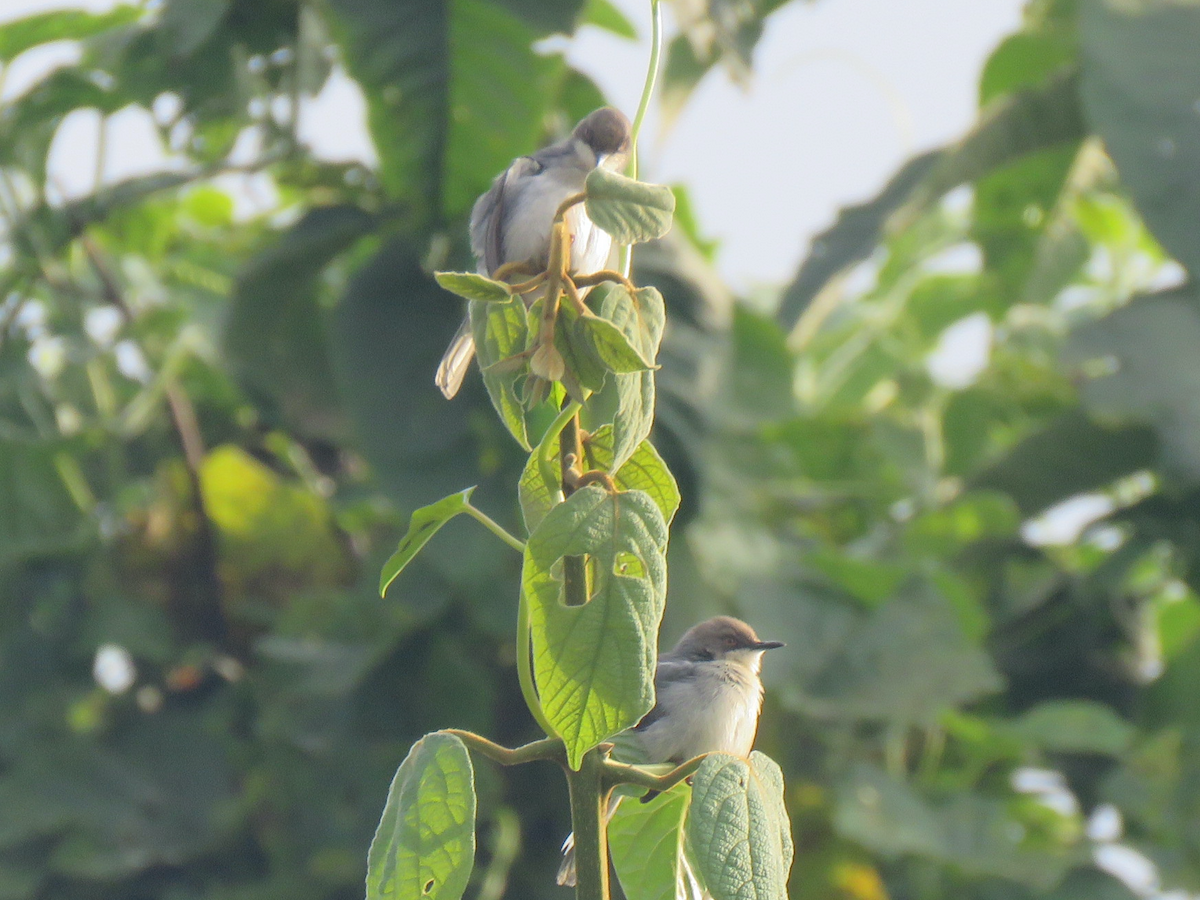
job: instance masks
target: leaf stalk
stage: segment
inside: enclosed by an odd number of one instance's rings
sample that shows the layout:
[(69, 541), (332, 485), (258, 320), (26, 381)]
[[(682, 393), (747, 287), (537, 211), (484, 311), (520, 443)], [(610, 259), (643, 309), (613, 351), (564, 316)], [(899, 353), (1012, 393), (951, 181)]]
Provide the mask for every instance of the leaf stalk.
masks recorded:
[(655, 775), (640, 767), (611, 760), (605, 760), (604, 769), (604, 785), (609, 788), (621, 784), (630, 784), (643, 787), (656, 792), (666, 792), (695, 773), (707, 756), (700, 755), (685, 762), (663, 775)]
[(518, 606), (517, 641), (518, 677), (523, 697), (530, 711), (537, 723), (548, 736), (558, 739), (556, 730), (549, 720), (542, 706), (536, 687), (532, 669), (531, 646), (531, 627), (528, 594), (522, 589), (519, 596)]
[(465, 506), (465, 512), (482, 524), (486, 528), (519, 553), (524, 553), (525, 543), (510, 533), (482, 511), (475, 507), (468, 501)]
[(471, 749), (505, 766), (518, 765), (534, 761), (544, 760), (566, 765), (566, 756), (565, 747), (560, 738), (550, 737), (533, 742), (514, 749), (506, 748), (470, 731), (455, 729), (445, 729), (444, 732), (456, 736)]

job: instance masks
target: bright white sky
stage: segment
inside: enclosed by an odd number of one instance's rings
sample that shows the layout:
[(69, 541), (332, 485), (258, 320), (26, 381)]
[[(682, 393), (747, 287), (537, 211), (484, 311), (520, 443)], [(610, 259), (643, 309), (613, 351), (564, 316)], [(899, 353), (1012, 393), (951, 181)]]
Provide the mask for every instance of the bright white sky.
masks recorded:
[[(743, 291), (789, 280), (812, 236), (833, 221), (839, 207), (870, 197), (899, 165), (913, 153), (954, 139), (974, 122), (978, 71), (992, 48), (1019, 25), (1022, 0), (820, 0), (814, 3), (793, 2), (772, 17), (756, 53), (754, 82), (745, 93), (718, 71), (705, 78), (671, 132), (661, 136), (653, 108), (642, 140), (642, 178), (687, 184), (692, 193), (703, 230), (720, 241), (718, 269), (734, 287)], [(614, 103), (633, 115), (641, 89), (651, 30), (647, 0), (615, 0), (639, 29), (640, 42), (632, 42), (588, 26), (573, 39), (551, 39), (548, 46), (566, 51), (573, 64), (592, 75)], [(325, 158), (373, 158), (356, 89), (346, 78), (336, 79), (305, 113), (304, 137)], [(127, 109), (109, 123), (105, 180), (161, 169), (165, 161), (145, 114)], [(65, 123), (52, 154), (52, 173), (65, 194), (76, 195), (94, 186), (96, 116), (78, 112)], [(12, 97), (52, 64), (71, 59), (71, 49), (60, 47), (25, 54), (8, 72), (3, 95)], [(109, 8), (113, 0), (3, 0), (0, 20), (54, 7)], [(247, 211), (270, 201), (269, 188), (259, 180), (237, 178), (226, 181)]]
[[(821, 0), (813, 3), (793, 2), (771, 17), (755, 55), (755, 76), (745, 93), (719, 72), (711, 73), (699, 87), (671, 132), (659, 141), (654, 117), (642, 143), (644, 179), (684, 183), (690, 188), (703, 229), (721, 242), (718, 269), (736, 289), (779, 283), (791, 278), (810, 239), (830, 224), (841, 206), (869, 198), (912, 153), (956, 139), (975, 121), (978, 74), (991, 49), (1019, 26), (1024, 0)], [(600, 84), (613, 101), (632, 113), (640, 96), (650, 31), (649, 3), (644, 0), (616, 0), (644, 38), (639, 46), (593, 28), (583, 29), (567, 51), (570, 59)]]

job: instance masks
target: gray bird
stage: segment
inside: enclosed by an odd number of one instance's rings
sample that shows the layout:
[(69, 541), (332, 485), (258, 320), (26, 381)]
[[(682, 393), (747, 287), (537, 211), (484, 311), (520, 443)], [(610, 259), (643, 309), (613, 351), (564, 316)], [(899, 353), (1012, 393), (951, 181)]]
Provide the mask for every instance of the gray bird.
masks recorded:
[[(527, 263), (539, 272), (547, 267), (553, 216), (564, 199), (583, 191), (586, 177), (597, 166), (616, 171), (624, 168), (630, 148), (631, 128), (628, 119), (618, 110), (606, 107), (595, 111), (579, 122), (570, 136), (531, 155), (519, 157), (495, 179), (490, 189), (477, 200), (471, 214), (469, 234), (479, 273), (490, 276), (505, 263)], [(574, 206), (565, 217), (573, 237), (569, 266), (572, 274), (588, 274), (604, 269), (612, 248), (612, 238), (590, 221), (582, 204)], [(465, 320), (442, 358), (434, 381), (448, 399), (456, 395), (476, 350), (469, 322)]]
[[(747, 623), (730, 616), (719, 616), (700, 623), (688, 630), (670, 652), (660, 655), (655, 675), (656, 705), (628, 734), (645, 762), (679, 764), (704, 753), (721, 752), (748, 758), (754, 743), (764, 690), (759, 676), (764, 651), (785, 646), (779, 641), (761, 641)], [(575, 885), (574, 843), (572, 834), (564, 845), (564, 858), (557, 878), (559, 885)], [(614, 796), (607, 813), (611, 817), (620, 799)]]

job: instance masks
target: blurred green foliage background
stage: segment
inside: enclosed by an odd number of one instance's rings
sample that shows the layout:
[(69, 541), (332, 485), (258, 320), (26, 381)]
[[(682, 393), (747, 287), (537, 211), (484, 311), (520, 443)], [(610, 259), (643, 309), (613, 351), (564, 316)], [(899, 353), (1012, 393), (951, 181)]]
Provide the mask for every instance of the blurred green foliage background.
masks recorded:
[[(414, 738), (443, 726), (467, 727), (510, 745), (536, 736), (516, 685), (513, 638), (519, 558), (472, 523), (453, 522), (381, 601), (377, 575), (412, 509), (477, 482), (476, 503), (514, 530), (520, 454), (492, 414), (477, 377), (449, 404), (431, 378), (461, 311), (428, 272), (470, 266), (464, 224), (471, 202), (503, 166), (605, 102), (590, 80), (534, 43), (587, 21), (622, 32), (629, 27), (605, 0), (167, 0), (106, 13), (54, 12), (0, 26), (0, 64), (49, 41), (77, 40), (83, 50), (0, 111), (0, 899), (330, 900), (362, 896), (366, 851), (391, 775)], [(636, 253), (635, 279), (661, 287), (669, 308), (656, 438), (685, 492), (671, 547), (667, 639), (710, 612), (733, 611), (790, 648), (769, 659), (761, 746), (784, 766), (798, 854), (790, 888), (794, 900), (934, 898), (1120, 900), (1134, 893), (1104, 869), (1132, 848), (1155, 865), (1147, 888), (1200, 890), (1200, 297), (1188, 276), (1200, 270), (1200, 8), (1193, 0), (1031, 0), (1022, 30), (997, 46), (980, 79), (980, 123), (957, 144), (913, 159), (874, 201), (844, 211), (779, 295), (740, 304), (714, 273), (702, 226), (683, 216), (671, 236)], [(472, 899), (565, 897), (551, 877), (568, 818), (565, 792), (549, 771), (479, 767), (482, 840)], [(162, 138), (188, 165), (58, 202), (45, 165), (58, 124), (77, 108), (111, 114), (132, 104), (155, 110)], [(663, 92), (676, 110), (712, 66), (744, 72), (775, 0), (676, 2), (688, 29), (669, 46)], [(322, 163), (296, 138), (296, 102), (320, 89), (339, 59), (366, 95), (379, 168)], [(234, 169), (267, 173), (280, 192), (276, 210), (243, 220), (213, 176)], [(228, 153), (247, 128), (259, 133), (260, 158), (233, 168)]]

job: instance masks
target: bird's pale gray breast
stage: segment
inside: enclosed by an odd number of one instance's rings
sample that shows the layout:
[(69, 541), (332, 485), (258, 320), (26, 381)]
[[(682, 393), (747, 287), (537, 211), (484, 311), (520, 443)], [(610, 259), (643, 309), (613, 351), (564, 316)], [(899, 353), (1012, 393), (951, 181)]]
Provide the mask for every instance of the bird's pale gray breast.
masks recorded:
[[(535, 155), (518, 158), (506, 171), (496, 178), (488, 192), (481, 196), (473, 208), (470, 226), (471, 247), (479, 262), (480, 272), (489, 275), (508, 262), (526, 262), (541, 270), (548, 262), (550, 236), (555, 213), (564, 200), (583, 191), (586, 178), (594, 164), (585, 148), (572, 140), (546, 148)], [(581, 204), (569, 211), (567, 222), (574, 237), (570, 267), (573, 272), (594, 272), (604, 267), (611, 250), (611, 238), (591, 223)]]
[(745, 666), (724, 661), (694, 661), (661, 659), (655, 678), (657, 701), (655, 708), (637, 727), (636, 732), (649, 759), (656, 762), (672, 761), (681, 762), (703, 753), (717, 751), (746, 756), (753, 744), (762, 696), (761, 683), (756, 675)]

